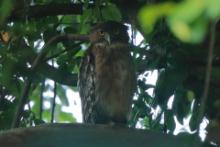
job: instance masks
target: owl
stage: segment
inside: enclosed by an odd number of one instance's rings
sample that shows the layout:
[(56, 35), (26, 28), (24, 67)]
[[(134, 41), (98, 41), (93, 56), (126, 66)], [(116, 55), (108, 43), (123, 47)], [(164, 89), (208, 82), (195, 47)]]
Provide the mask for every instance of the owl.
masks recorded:
[(84, 57), (82, 60), (79, 75), (79, 91), (82, 103), (82, 107), (83, 119), (84, 123), (101, 124), (107, 124), (111, 123), (118, 124), (126, 124), (128, 120), (131, 109), (133, 95), (136, 89), (136, 80), (134, 63), (133, 63), (131, 55), (131, 46), (129, 43), (129, 37), (127, 31), (128, 27), (118, 22), (108, 21), (109, 22), (104, 22), (97, 25), (92, 29), (89, 36), (91, 44), (89, 48), (87, 49)]

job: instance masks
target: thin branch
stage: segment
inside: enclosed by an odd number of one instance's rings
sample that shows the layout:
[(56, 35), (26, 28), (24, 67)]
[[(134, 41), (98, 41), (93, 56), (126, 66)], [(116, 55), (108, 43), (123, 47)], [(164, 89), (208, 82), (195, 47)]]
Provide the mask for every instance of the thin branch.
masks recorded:
[[(52, 43), (67, 40), (74, 40), (74, 41), (78, 40), (83, 41), (87, 41), (89, 40), (89, 36), (87, 35), (81, 35), (69, 34), (66, 34), (62, 35), (57, 35), (51, 38), (44, 46), (42, 50), (34, 60), (30, 69), (31, 71), (35, 71), (35, 70), (37, 67), (43, 60), (50, 48), (48, 48)], [(21, 96), (18, 103), (16, 111), (13, 122), (11, 127), (14, 128), (19, 126), (21, 115), (22, 117), (24, 105), (26, 104), (32, 81), (32, 80), (27, 78), (26, 82), (25, 80), (24, 88), (22, 92)]]
[(42, 120), (43, 107), (43, 103), (44, 97), (43, 99), (43, 94), (45, 86), (45, 79), (43, 79), (41, 87), (40, 96), (40, 105), (39, 118)]
[(39, 73), (43, 75), (43, 76), (53, 80), (57, 82), (58, 83), (71, 86), (76, 86), (77, 84), (78, 75), (75, 73), (71, 73), (67, 71), (63, 71), (62, 69), (53, 67), (45, 63), (42, 63), (41, 66), (37, 66), (39, 67), (35, 70)]
[(54, 93), (53, 97), (52, 106), (51, 119), (51, 123), (55, 122), (54, 121), (54, 116), (56, 104), (57, 88), (57, 84), (54, 80), (54, 89), (53, 93)]
[[(55, 80), (54, 83), (54, 87), (53, 92), (54, 94), (52, 100), (52, 106), (51, 119), (51, 123), (55, 122), (54, 121), (54, 116), (56, 104), (57, 88), (57, 84)], [(52, 66), (54, 66), (54, 60), (52, 60)]]
[[(72, 48), (66, 48), (66, 49), (59, 52), (53, 55), (51, 55), (51, 56), (46, 58), (45, 61), (47, 61), (55, 58), (66, 52), (69, 52), (67, 51), (72, 50)], [(81, 44), (83, 43), (81, 42), (77, 43), (76, 43), (73, 48), (80, 45)]]
[(211, 24), (210, 29), (210, 40), (208, 49), (208, 53), (206, 69), (205, 79), (203, 92), (200, 102), (200, 107), (197, 120), (197, 135), (199, 134), (200, 126), (200, 124), (203, 118), (205, 110), (207, 98), (208, 98), (208, 95), (210, 83), (211, 74), (212, 66), (213, 54), (215, 42), (215, 38), (216, 36), (215, 32), (216, 28), (217, 20)]
[(46, 54), (49, 50), (51, 48), (48, 48), (48, 46), (55, 42), (58, 42), (68, 40), (75, 40), (88, 41), (89, 39), (88, 35), (84, 35), (68, 34), (65, 34), (61, 35), (57, 35), (53, 37), (46, 43), (41, 52), (36, 58), (33, 63), (31, 69), (33, 72), (41, 61), (42, 61)]
[(22, 116), (24, 106), (26, 103), (27, 99), (30, 89), (32, 82), (30, 79), (27, 79), (24, 84), (24, 87), (20, 98), (18, 102), (16, 111), (13, 122), (12, 123), (11, 128), (14, 128), (19, 126), (21, 116)]
[(62, 35), (57, 35), (53, 37), (47, 42), (43, 48), (43, 49), (39, 55), (37, 56), (32, 65), (32, 70), (34, 70), (38, 64), (40, 60), (41, 61), (44, 58), (46, 53), (47, 53), (49, 49), (48, 46), (52, 44), (54, 42), (59, 42), (69, 40), (74, 40), (74, 41), (78, 40), (83, 41), (87, 41), (89, 40), (89, 36), (88, 35), (84, 35), (68, 34), (64, 34)]

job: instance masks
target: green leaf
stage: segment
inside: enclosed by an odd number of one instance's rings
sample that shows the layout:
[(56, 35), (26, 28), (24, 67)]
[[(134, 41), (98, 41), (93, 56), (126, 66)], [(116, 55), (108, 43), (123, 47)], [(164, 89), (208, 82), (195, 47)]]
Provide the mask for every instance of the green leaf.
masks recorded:
[(0, 24), (3, 22), (5, 18), (9, 15), (12, 8), (12, 6), (13, 0), (4, 0), (0, 2)]
[(71, 24), (75, 21), (75, 17), (72, 15), (66, 15), (61, 18), (61, 23), (66, 24)]
[(194, 0), (188, 1), (190, 0), (186, 0), (177, 5), (174, 10), (173, 13), (168, 16), (167, 20), (171, 30), (177, 38), (184, 42), (197, 43), (201, 42), (203, 40), (206, 33), (207, 26), (207, 22), (206, 18), (202, 17), (203, 12), (204, 14), (205, 6), (206, 6), (204, 0)]
[(171, 30), (177, 38), (184, 42), (197, 43), (201, 42), (204, 38), (206, 33), (207, 24), (207, 20), (206, 20), (202, 18), (198, 18), (197, 20), (192, 23), (187, 23), (186, 21), (178, 20), (169, 20), (169, 25), (171, 29)]
[(92, 9), (85, 9), (83, 12), (83, 13), (80, 18), (80, 33), (82, 33), (83, 34), (88, 32), (89, 28), (87, 22), (88, 22), (92, 21), (94, 16), (93, 13)]
[(167, 19), (168, 24), (171, 30), (175, 36), (179, 39), (184, 42), (194, 43), (198, 43), (202, 41), (203, 40), (206, 33), (208, 23), (207, 18), (203, 15), (206, 10), (209, 17), (215, 17), (220, 15), (220, 9), (219, 2), (216, 2), (217, 5), (214, 4), (216, 0), (212, 0), (212, 4), (207, 5), (207, 4), (206, 0), (184, 0), (183, 2), (175, 4), (170, 2), (158, 4), (157, 5), (147, 6), (140, 10), (139, 15), (139, 20), (141, 25), (146, 33), (150, 33), (153, 30), (154, 26), (158, 19), (165, 16)]
[(39, 84), (30, 94), (30, 96), (29, 96), (31, 101), (34, 103), (33, 107), (30, 109), (35, 113), (38, 117), (38, 115), (40, 111), (40, 100), (41, 86), (43, 86)]
[(79, 50), (75, 55), (75, 57), (83, 57), (85, 55), (85, 51), (83, 50)]
[(143, 30), (147, 33), (153, 32), (152, 31), (154, 27), (154, 26), (158, 19), (164, 16), (166, 16), (172, 13), (174, 8), (175, 8), (175, 4), (171, 2), (166, 2), (156, 5), (146, 6), (142, 8), (139, 12), (138, 17), (138, 21), (139, 19), (141, 26), (145, 29)]
[(58, 86), (57, 90), (57, 94), (59, 97), (61, 101), (63, 106), (68, 106), (69, 104), (67, 97), (66, 96), (66, 92), (65, 94), (66, 90), (63, 86), (62, 86), (59, 84), (57, 84), (57, 88)]
[(175, 9), (173, 9), (173, 13), (170, 13), (168, 17), (172, 20), (175, 21), (179, 21), (187, 23), (191, 23), (195, 21), (195, 20), (201, 16), (204, 11), (205, 7), (205, 3), (204, 0), (184, 0), (183, 2), (179, 3), (175, 6)]
[(205, 0), (206, 4), (206, 13), (209, 18), (214, 19), (218, 17), (220, 17), (220, 1), (218, 0)]
[(76, 120), (73, 116), (72, 113), (62, 112), (61, 110), (59, 117), (58, 121), (59, 120), (61, 122), (72, 122), (70, 123), (75, 122), (76, 122)]
[(51, 117), (51, 113), (50, 110), (45, 110), (43, 114), (43, 121), (48, 122), (50, 122)]
[(191, 102), (195, 99), (195, 95), (193, 91), (189, 90), (187, 92), (187, 97), (190, 102)]
[(114, 4), (112, 4), (110, 3), (101, 10), (102, 16), (104, 19), (104, 20), (108, 20), (121, 21), (122, 19), (121, 13), (117, 6)]
[(34, 119), (35, 126), (36, 125), (40, 125), (45, 123), (43, 120), (39, 119)]

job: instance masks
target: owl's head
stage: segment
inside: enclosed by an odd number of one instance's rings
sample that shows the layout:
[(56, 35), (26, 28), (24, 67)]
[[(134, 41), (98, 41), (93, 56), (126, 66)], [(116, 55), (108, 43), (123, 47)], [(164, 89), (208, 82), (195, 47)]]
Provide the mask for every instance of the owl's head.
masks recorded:
[(104, 22), (97, 25), (91, 30), (90, 37), (90, 41), (93, 43), (99, 42), (106, 41), (109, 43), (113, 43), (118, 42), (128, 43), (129, 39), (129, 37), (127, 31), (128, 30), (127, 26), (124, 25), (118, 22), (112, 21), (106, 21), (108, 22)]

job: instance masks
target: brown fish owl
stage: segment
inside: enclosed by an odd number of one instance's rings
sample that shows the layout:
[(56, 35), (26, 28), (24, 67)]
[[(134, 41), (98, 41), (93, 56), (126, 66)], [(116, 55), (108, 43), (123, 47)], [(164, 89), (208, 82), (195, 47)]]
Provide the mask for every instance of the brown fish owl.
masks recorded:
[(82, 101), (82, 105), (83, 119), (85, 123), (94, 123), (103, 124), (112, 123), (126, 124), (130, 113), (133, 95), (135, 91), (136, 87), (136, 81), (134, 65), (130, 54), (131, 48), (129, 44), (129, 39), (126, 26), (120, 23), (112, 21), (108, 21), (97, 25), (91, 30), (90, 37), (91, 45), (87, 51), (85, 56), (82, 61), (80, 69), (79, 80), (79, 88), (80, 96)]

